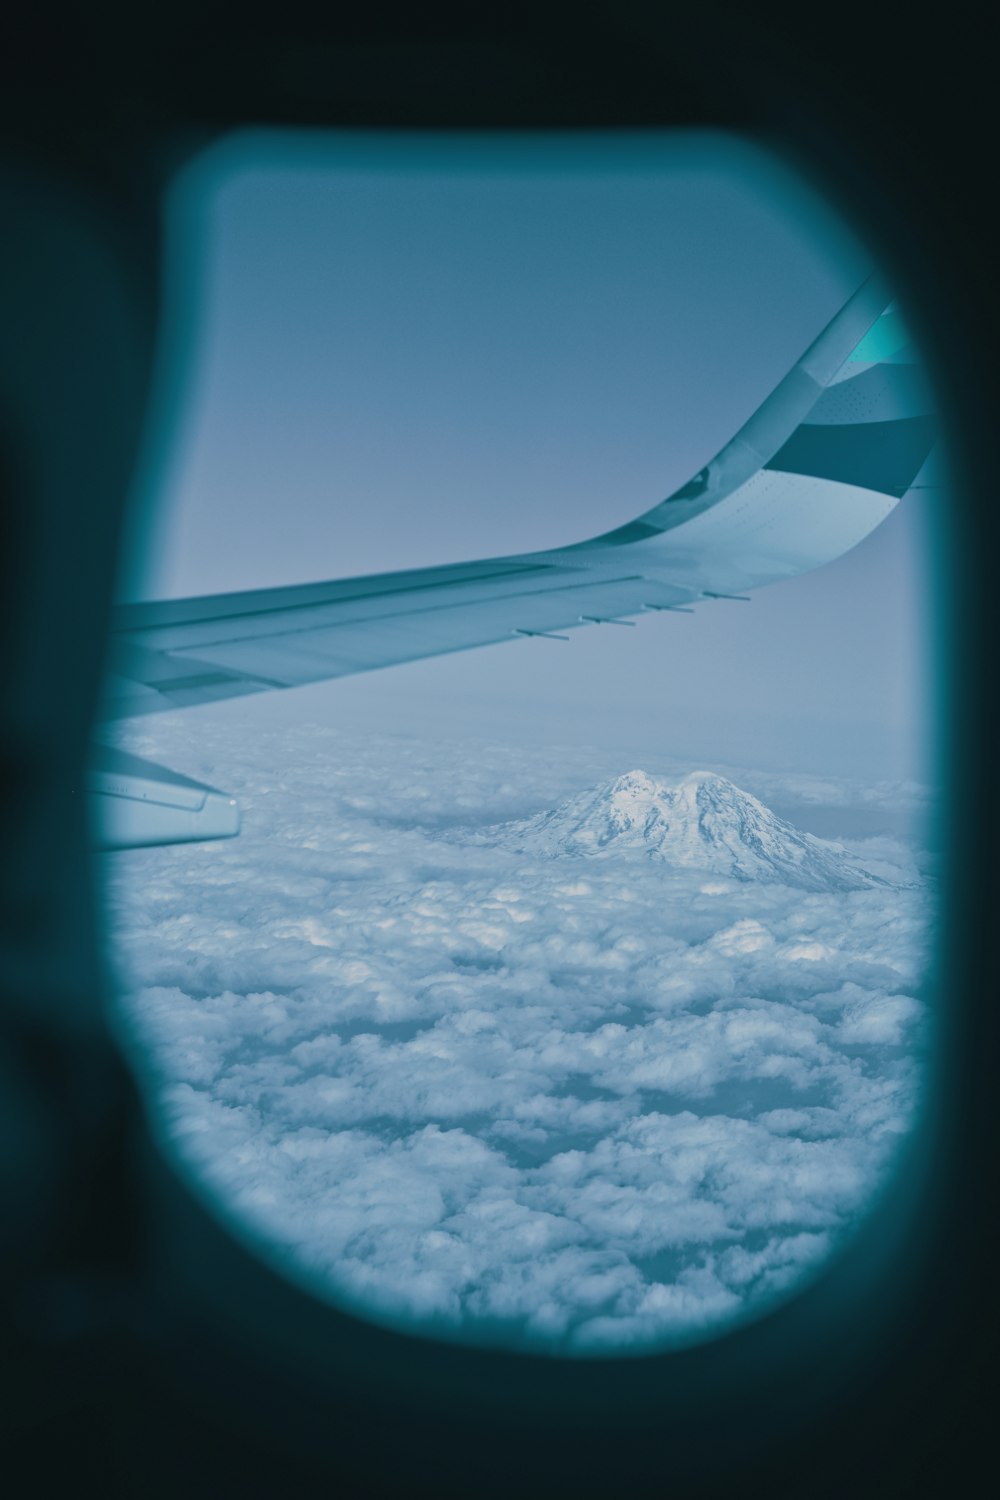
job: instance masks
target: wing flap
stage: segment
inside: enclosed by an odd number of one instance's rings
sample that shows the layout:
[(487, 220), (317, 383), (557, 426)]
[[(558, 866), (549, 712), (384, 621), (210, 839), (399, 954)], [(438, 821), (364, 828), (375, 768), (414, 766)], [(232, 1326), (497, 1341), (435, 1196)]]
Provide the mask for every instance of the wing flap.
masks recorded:
[(275, 687), (290, 687), (511, 639), (529, 632), (565, 631), (616, 617), (640, 614), (648, 607), (664, 609), (689, 601), (691, 592), (636, 575), (609, 580), (579, 572), (574, 582), (563, 582), (558, 588), (430, 605), (425, 599), (421, 608), (341, 621), (300, 626), (294, 613), (285, 617), (285, 628), (264, 633), (192, 643), (188, 634), (183, 656), (169, 651), (152, 651), (123, 643), (117, 662), (117, 684), (128, 683), (128, 673), (141, 671), (148, 691), (127, 710), (136, 713)]

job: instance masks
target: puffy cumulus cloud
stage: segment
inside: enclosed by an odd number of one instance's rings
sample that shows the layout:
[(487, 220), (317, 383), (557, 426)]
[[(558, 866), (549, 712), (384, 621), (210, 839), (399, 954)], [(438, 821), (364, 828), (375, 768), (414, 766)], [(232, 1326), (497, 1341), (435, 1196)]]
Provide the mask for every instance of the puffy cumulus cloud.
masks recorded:
[[(583, 1352), (700, 1338), (809, 1275), (880, 1187), (918, 1104), (933, 893), (927, 884), (823, 894), (710, 878), (626, 853), (612, 860), (542, 859), (456, 839), (455, 833), (535, 812), (621, 768), (584, 749), (561, 754), (478, 744), (455, 748), (297, 727), (264, 735), (202, 716), (195, 748), (188, 716), (175, 715), (129, 732), (128, 747), (235, 791), (245, 806), (240, 840), (105, 856), (127, 1030), (153, 1064), (162, 1111), (177, 1146), (236, 1217), (261, 1233), (288, 1267), (320, 1278), (333, 1298), (428, 1329)], [(879, 833), (875, 857), (910, 879), (918, 863), (910, 846)]]

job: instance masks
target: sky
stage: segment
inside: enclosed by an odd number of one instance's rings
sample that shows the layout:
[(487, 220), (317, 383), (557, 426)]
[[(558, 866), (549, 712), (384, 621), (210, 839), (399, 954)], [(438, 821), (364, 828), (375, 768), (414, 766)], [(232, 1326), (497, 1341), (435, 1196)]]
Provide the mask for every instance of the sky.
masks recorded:
[[(754, 147), (719, 135), (442, 142), (418, 136), (317, 135), (294, 147), (277, 134), (247, 135), (202, 156), (176, 183), (169, 211), (168, 329), (141, 493), (146, 497), (145, 559), (125, 576), (123, 597), (170, 597), (326, 579), (527, 550), (582, 539), (634, 517), (695, 473), (749, 416), (871, 269), (868, 253), (806, 186)], [(639, 629), (575, 632), (570, 643), (518, 642), (270, 696), (249, 707), (262, 724), (289, 716), (445, 738), (472, 730), (531, 743), (580, 741), (666, 749), (695, 758), (877, 779), (929, 776), (929, 518), (912, 497), (854, 551), (821, 571), (759, 591), (751, 604), (718, 603), (695, 614), (643, 620)]]

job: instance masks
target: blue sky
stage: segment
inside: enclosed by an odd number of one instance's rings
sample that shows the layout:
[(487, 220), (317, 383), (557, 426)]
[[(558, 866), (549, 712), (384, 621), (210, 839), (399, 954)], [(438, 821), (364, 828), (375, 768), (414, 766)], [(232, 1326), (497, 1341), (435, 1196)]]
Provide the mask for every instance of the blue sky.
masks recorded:
[[(207, 593), (420, 566), (577, 540), (632, 518), (700, 468), (757, 406), (871, 268), (867, 253), (802, 183), (750, 146), (720, 136), (456, 141), (350, 135), (288, 139), (260, 134), (215, 149), (180, 178), (172, 203), (171, 332), (162, 379), (165, 446), (150, 465), (157, 508), (146, 561), (125, 590), (135, 598)], [(927, 517), (909, 500), (861, 547), (823, 571), (758, 592), (753, 601), (576, 634), (568, 645), (525, 641), (241, 703), (262, 721), (297, 718), (434, 736), (461, 733), (556, 743), (577, 742), (872, 778), (927, 774)]]

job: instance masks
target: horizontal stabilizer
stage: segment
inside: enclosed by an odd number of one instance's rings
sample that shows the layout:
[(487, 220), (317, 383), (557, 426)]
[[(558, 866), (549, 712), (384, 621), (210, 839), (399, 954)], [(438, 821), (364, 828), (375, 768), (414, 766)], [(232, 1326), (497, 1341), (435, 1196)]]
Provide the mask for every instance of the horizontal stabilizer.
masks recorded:
[(95, 845), (103, 849), (121, 849), (232, 837), (239, 833), (240, 813), (236, 799), (212, 787), (131, 754), (103, 744), (94, 745), (86, 777)]

